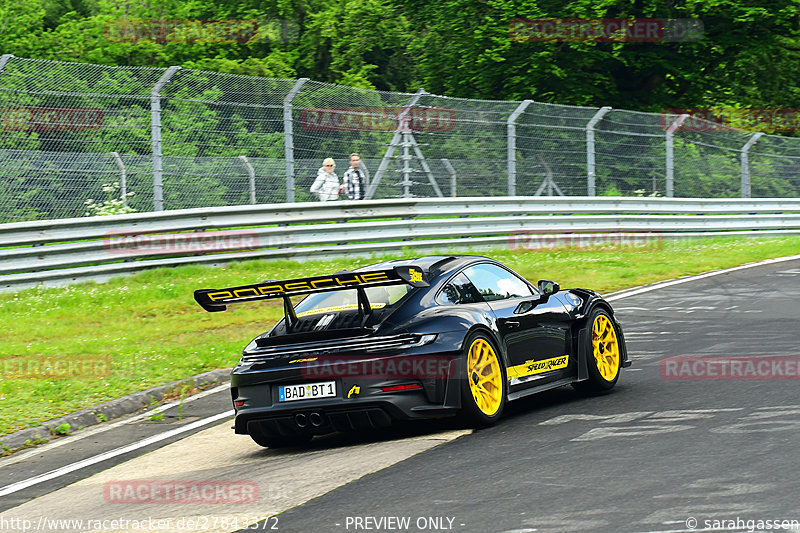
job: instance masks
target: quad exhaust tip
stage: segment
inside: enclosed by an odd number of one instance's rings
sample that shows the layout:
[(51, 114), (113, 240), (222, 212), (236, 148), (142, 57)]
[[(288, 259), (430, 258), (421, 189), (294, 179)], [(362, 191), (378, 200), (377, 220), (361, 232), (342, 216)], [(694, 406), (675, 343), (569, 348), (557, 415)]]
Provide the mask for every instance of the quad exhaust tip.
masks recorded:
[(298, 428), (305, 428), (309, 426), (309, 424), (315, 427), (320, 427), (323, 423), (323, 418), (321, 413), (317, 412), (313, 412), (307, 415), (303, 413), (299, 413), (295, 415), (294, 420)]

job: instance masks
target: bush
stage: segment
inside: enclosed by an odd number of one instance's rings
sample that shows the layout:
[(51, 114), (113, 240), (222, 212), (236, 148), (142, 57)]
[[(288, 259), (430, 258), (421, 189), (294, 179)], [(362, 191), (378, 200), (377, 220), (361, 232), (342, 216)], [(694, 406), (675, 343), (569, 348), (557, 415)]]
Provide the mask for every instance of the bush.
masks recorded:
[(131, 213), (135, 212), (135, 209), (127, 205), (127, 199), (135, 194), (130, 192), (118, 198), (116, 196), (120, 186), (117, 181), (112, 184), (103, 184), (102, 189), (106, 196), (106, 200), (98, 203), (93, 199), (88, 199), (84, 202), (87, 211), (84, 216), (104, 216)]

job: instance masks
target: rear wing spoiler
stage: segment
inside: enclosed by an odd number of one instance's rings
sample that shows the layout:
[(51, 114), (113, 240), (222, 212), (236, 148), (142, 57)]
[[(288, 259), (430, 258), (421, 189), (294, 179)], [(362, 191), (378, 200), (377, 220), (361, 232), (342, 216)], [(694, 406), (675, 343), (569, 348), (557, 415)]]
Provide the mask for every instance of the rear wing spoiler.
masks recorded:
[(283, 298), (287, 317), (297, 320), (289, 297), (322, 292), (353, 289), (358, 289), (360, 306), (365, 306), (364, 313), (370, 314), (369, 304), (363, 289), (365, 288), (406, 283), (414, 287), (425, 287), (430, 284), (425, 280), (424, 271), (418, 266), (396, 266), (391, 269), (359, 272), (341, 272), (333, 275), (293, 279), (281, 281), (268, 281), (260, 283), (220, 289), (199, 289), (194, 291), (194, 298), (203, 309), (210, 312), (224, 311), (229, 304), (257, 301), (267, 299)]

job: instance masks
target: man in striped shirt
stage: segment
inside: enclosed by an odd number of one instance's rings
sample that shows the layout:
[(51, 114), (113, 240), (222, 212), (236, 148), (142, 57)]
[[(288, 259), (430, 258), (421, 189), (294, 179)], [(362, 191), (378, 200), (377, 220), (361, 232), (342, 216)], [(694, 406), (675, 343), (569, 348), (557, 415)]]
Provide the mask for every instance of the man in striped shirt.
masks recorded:
[(350, 154), (350, 167), (345, 173), (343, 177), (343, 186), (345, 194), (349, 200), (358, 200), (363, 199), (366, 192), (367, 184), (367, 177), (365, 172), (365, 168), (360, 165), (360, 156), (357, 152)]

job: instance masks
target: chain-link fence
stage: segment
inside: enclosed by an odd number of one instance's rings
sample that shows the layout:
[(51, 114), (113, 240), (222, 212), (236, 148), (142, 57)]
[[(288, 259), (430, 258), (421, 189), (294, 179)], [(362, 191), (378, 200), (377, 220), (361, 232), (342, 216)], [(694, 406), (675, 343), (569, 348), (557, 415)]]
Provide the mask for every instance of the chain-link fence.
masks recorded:
[[(428, 94), (382, 92), (301, 80), (271, 79), (174, 68), (120, 67), (24, 59), (6, 55), (0, 59), (0, 222), (84, 216), (87, 198), (97, 202), (128, 193), (127, 203), (137, 211), (316, 200), (309, 190), (325, 157), (334, 157), (340, 179), (352, 152), (359, 152), (369, 175), (367, 198), (532, 195), (603, 195), (705, 197), (797, 197), (800, 193), (800, 139), (748, 132), (693, 118), (689, 127), (685, 115), (557, 105), (531, 102), (458, 99)], [(120, 184), (113, 193), (103, 192), (104, 184)]]

